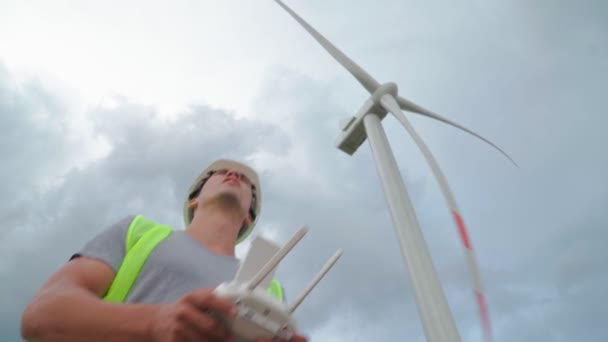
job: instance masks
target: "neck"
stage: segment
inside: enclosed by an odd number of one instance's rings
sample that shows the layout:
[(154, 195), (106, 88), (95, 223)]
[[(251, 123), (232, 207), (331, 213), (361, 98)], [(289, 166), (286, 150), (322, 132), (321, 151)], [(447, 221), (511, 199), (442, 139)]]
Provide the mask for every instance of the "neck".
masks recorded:
[(242, 213), (234, 208), (228, 208), (211, 204), (196, 209), (192, 222), (186, 229), (186, 233), (194, 239), (215, 253), (220, 255), (235, 256), (235, 243), (244, 219)]

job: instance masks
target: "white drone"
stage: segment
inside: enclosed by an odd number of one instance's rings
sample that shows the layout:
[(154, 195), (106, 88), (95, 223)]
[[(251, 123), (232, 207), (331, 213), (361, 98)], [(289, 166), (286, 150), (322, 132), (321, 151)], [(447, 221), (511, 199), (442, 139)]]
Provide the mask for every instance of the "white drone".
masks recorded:
[(307, 233), (308, 229), (305, 225), (281, 248), (260, 237), (253, 240), (249, 251), (233, 280), (222, 284), (213, 291), (216, 295), (234, 302), (238, 308), (238, 316), (231, 320), (225, 320), (236, 337), (245, 340), (255, 340), (261, 338), (280, 338), (289, 339), (297, 328), (296, 323), (292, 315), (298, 307), (339, 258), (343, 252), (340, 248), (329, 260), (298, 297), (290, 304), (283, 303), (267, 292), (267, 288), (279, 263), (303, 237)]

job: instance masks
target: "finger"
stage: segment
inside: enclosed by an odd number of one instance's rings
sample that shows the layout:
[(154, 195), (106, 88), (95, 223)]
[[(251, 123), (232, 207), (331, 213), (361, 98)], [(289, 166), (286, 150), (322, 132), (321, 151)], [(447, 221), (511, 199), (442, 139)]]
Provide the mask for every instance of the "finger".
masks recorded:
[(206, 289), (201, 289), (203, 290), (193, 292), (186, 298), (199, 309), (202, 310), (212, 310), (220, 313), (232, 318), (236, 317), (238, 311), (236, 305), (232, 302), (214, 295), (210, 290)]
[(201, 340), (201, 335), (191, 329), (185, 329), (179, 332), (179, 341), (190, 342), (200, 342)]
[(188, 316), (189, 318), (188, 323), (196, 333), (209, 339), (215, 340), (216, 339), (224, 341), (231, 336), (231, 333), (228, 326), (227, 326), (211, 313), (207, 313), (200, 311), (197, 308), (193, 307), (188, 312)]
[(305, 336), (294, 334), (290, 340), (288, 341), (291, 342), (307, 342), (308, 340), (309, 339)]

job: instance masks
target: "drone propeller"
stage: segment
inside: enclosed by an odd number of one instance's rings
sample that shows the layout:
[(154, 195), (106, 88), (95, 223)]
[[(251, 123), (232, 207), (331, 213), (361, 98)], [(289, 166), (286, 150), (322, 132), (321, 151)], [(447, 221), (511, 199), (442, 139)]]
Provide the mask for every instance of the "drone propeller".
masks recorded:
[(514, 160), (506, 153), (491, 142), (478, 134), (460, 125), (427, 110), (401, 97), (396, 95), (396, 87), (394, 86), (395, 94), (387, 93), (377, 93), (382, 86), (370, 75), (338, 49), (287, 6), (279, 0), (274, 0), (297, 21), (345, 68), (351, 73), (372, 96), (377, 103), (388, 112), (394, 115), (400, 122), (412, 137), (424, 155), (440, 185), (443, 194), (458, 228), (459, 234), (465, 251), (468, 267), (472, 275), (475, 297), (478, 304), (483, 329), (486, 340), (490, 341), (492, 336), (490, 320), (477, 262), (471, 244), (464, 221), (457, 206), (454, 196), (449, 187), (447, 181), (438, 164), (427, 146), (416, 132), (403, 113), (402, 109), (432, 118), (462, 130), (476, 137), (489, 144), (503, 154), (517, 166)]

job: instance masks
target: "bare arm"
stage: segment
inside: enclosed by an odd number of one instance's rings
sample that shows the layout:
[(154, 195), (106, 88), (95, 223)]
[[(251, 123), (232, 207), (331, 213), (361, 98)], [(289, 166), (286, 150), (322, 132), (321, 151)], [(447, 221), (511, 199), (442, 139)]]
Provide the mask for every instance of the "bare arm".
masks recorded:
[(81, 257), (70, 262), (54, 274), (47, 282), (23, 313), (21, 325), (21, 334), (25, 340), (35, 342), (68, 342), (77, 341), (98, 342), (179, 341), (225, 341), (230, 335), (229, 329), (213, 316), (208, 314), (211, 311), (234, 317), (236, 313), (233, 303), (212, 295), (213, 288), (197, 289), (185, 295), (174, 303), (156, 305), (109, 303), (102, 300), (114, 277), (114, 271), (109, 265), (91, 258)]
[(161, 306), (149, 305), (138, 305), (107, 303), (101, 299), (113, 280), (115, 273), (109, 265), (97, 260), (82, 257), (71, 261), (64, 266), (51, 277), (23, 313), (21, 324), (21, 333), (23, 338), (28, 341), (44, 342), (57, 341), (88, 341), (92, 342), (99, 341), (109, 342), (130, 341), (151, 341), (151, 323)]

